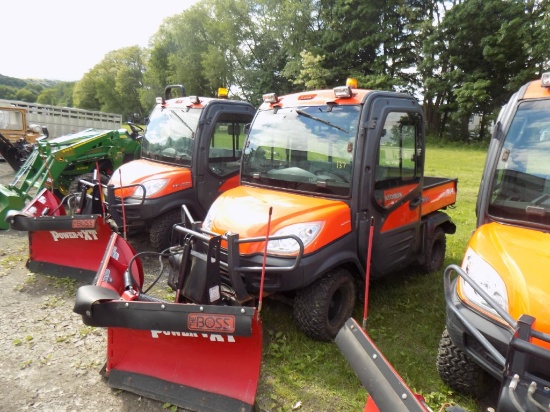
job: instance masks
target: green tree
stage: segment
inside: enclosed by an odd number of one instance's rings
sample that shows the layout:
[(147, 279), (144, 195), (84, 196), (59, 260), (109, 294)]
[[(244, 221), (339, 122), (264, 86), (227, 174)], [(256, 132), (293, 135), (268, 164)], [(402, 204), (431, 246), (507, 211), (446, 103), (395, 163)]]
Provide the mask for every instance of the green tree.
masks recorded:
[(96, 86), (97, 71), (93, 68), (83, 76), (83, 78), (76, 83), (73, 90), (73, 100), (75, 107), (90, 110), (94, 110), (99, 111), (101, 108), (101, 104), (97, 95)]
[(23, 88), (18, 90), (17, 90), (15, 94), (15, 99), (18, 100), (31, 103), (36, 102), (37, 96), (37, 94), (31, 90), (27, 88)]
[(296, 80), (292, 81), (295, 84), (303, 85), (306, 90), (308, 89), (313, 90), (313, 89), (327, 88), (327, 79), (331, 72), (327, 69), (324, 69), (321, 65), (326, 56), (315, 56), (310, 52), (303, 51), (301, 54), (302, 68)]
[(52, 87), (45, 88), (38, 96), (37, 101), (38, 103), (58, 106), (69, 107), (73, 107), (73, 102), (72, 95), (75, 82), (61, 82)]
[(17, 88), (9, 86), (1, 84), (0, 85), (0, 98), (3, 99), (12, 100), (16, 99)]
[(143, 74), (145, 70), (144, 51), (138, 45), (108, 52), (102, 61), (96, 65), (75, 85), (73, 95), (75, 106), (82, 108), (117, 113), (130, 118), (136, 114), (141, 118), (145, 113), (140, 102), (140, 91), (143, 86)]
[(489, 123), (498, 109), (506, 102), (512, 92), (527, 80), (535, 76), (535, 67), (531, 49), (534, 34), (533, 27), (534, 10), (532, 1), (513, 2), (505, 0), (466, 0), (447, 11), (441, 23), (425, 43), (425, 52), (426, 58), (420, 68), (426, 72), (438, 73), (431, 79), (426, 78), (425, 106), (433, 110), (429, 119), (433, 130), (433, 112), (434, 107), (441, 117), (437, 123), (439, 135), (466, 141), (471, 138), (468, 128), (468, 119), (475, 114), (481, 116), (481, 126), (475, 138), (480, 140), (487, 136)]

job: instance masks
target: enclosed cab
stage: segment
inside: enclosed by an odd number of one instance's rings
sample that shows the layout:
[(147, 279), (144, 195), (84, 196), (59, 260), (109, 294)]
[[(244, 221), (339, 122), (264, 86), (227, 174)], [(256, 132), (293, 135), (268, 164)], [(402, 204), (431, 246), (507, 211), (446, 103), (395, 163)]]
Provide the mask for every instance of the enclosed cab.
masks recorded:
[[(442, 379), (456, 389), (474, 395), (481, 395), (488, 385), (488, 375), (503, 381), (516, 381), (511, 385), (503, 385), (500, 404), (504, 410), (515, 402), (523, 408), (514, 410), (548, 410), (550, 395), (550, 284), (547, 274), (550, 258), (550, 72), (539, 80), (528, 83), (515, 93), (500, 112), (487, 155), (476, 207), (477, 227), (470, 240), (461, 266), (452, 270), (460, 276), (453, 279), (447, 274), (445, 285), (447, 316), (446, 328), (441, 340), (437, 364)], [(538, 409), (537, 402), (546, 405), (546, 409)], [(518, 338), (527, 342), (518, 343)], [(511, 401), (510, 394), (517, 399)]]
[[(354, 306), (358, 283), (362, 283), (366, 275), (368, 250), (372, 252), (370, 273), (375, 277), (393, 272), (418, 262), (427, 270), (437, 270), (442, 265), (445, 253), (445, 233), (454, 233), (455, 227), (448, 215), (439, 210), (455, 203), (457, 179), (424, 177), (424, 125), (422, 108), (412, 96), (399, 93), (365, 90), (344, 86), (333, 89), (303, 92), (285, 96), (267, 95), (253, 122), (244, 147), (240, 186), (223, 193), (213, 204), (201, 225), (189, 233), (198, 240), (220, 236), (219, 270), (222, 276), (242, 279), (244, 288), (235, 291), (235, 299), (240, 300), (256, 295), (263, 281), (266, 294), (280, 292), (293, 301), (295, 319), (302, 330), (314, 339), (331, 340), (349, 317)], [(208, 271), (216, 253), (203, 251)], [(199, 260), (200, 254), (195, 252), (190, 259)], [(199, 241), (193, 247), (200, 252)], [(215, 248), (210, 240), (209, 249)]]
[(0, 157), (7, 161), (12, 168), (17, 172), (33, 149), (36, 141), (48, 137), (48, 132), (47, 128), (36, 125), (28, 125), (26, 109), (12, 106), (6, 106), (0, 101)]
[[(252, 120), (255, 110), (251, 104), (241, 101), (185, 95), (185, 89), (181, 86), (168, 86), (165, 90), (165, 96), (157, 99), (157, 104), (151, 114), (142, 143), (141, 159), (123, 165), (114, 173), (109, 183), (111, 194), (109, 202), (120, 229), (131, 230), (148, 229), (151, 244), (159, 250), (169, 247), (172, 225), (181, 221), (181, 205), (186, 204), (198, 217), (203, 217), (211, 204), (220, 193), (237, 185), (245, 128)], [(175, 90), (180, 90), (181, 97), (169, 98)]]

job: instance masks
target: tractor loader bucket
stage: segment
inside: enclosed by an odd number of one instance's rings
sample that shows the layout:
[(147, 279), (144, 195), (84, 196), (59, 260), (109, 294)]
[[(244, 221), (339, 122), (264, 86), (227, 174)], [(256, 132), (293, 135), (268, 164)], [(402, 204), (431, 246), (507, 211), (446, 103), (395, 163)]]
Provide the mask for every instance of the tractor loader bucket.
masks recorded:
[(15, 191), (10, 189), (6, 186), (0, 185), (0, 229), (5, 230), (10, 228), (7, 218), (9, 211), (14, 210), (21, 210), (24, 206), (24, 198), (20, 196), (20, 194)]
[(42, 189), (37, 196), (22, 210), (9, 210), (5, 219), (13, 230), (27, 231), (29, 240), (29, 256), (27, 262), (27, 268), (32, 272), (58, 276), (67, 276), (90, 281), (94, 278), (103, 256), (112, 231), (102, 215), (97, 213), (77, 214), (68, 215), (64, 205), (50, 190)]
[[(144, 278), (140, 262), (127, 242), (117, 234), (113, 232), (93, 284), (80, 287), (77, 292), (74, 311), (82, 316), (85, 325), (107, 328), (107, 361), (103, 371), (110, 387), (124, 390), (194, 411), (253, 411), (260, 371), (262, 351), (262, 326), (257, 308), (248, 306), (192, 303), (182, 303), (179, 297), (170, 302), (141, 292)], [(172, 247), (171, 251), (182, 253), (182, 247)]]

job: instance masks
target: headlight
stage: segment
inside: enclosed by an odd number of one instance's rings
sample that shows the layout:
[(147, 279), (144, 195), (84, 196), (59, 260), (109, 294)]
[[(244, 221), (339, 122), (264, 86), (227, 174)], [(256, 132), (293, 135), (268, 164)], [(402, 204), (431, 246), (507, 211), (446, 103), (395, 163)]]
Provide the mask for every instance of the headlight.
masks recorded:
[[(157, 179), (153, 180), (147, 181), (142, 184), (145, 189), (147, 197), (151, 197), (165, 187), (168, 182), (168, 179)], [(143, 188), (139, 185), (134, 192), (132, 197), (143, 198)]]
[[(480, 286), (484, 289), (487, 294), (503, 309), (508, 313), (508, 306), (507, 289), (502, 279), (492, 266), (491, 266), (469, 247), (464, 258), (462, 265), (463, 270)], [(478, 293), (466, 282), (461, 278), (461, 288), (465, 298), (482, 308), (496, 315), (496, 313)]]
[(202, 228), (206, 230), (211, 231), (214, 217), (215, 216), (217, 215), (217, 211), (218, 207), (216, 202), (214, 202), (209, 209), (209, 210), (207, 214), (202, 223)]
[[(291, 225), (281, 229), (274, 233), (273, 236), (297, 235), (301, 240), (306, 248), (317, 236), (320, 232), (322, 227), (322, 222), (312, 222), (310, 223), (304, 223)], [(268, 243), (267, 250), (269, 253), (280, 254), (292, 254), (299, 251), (299, 244), (292, 237), (287, 239), (275, 240), (269, 240)]]

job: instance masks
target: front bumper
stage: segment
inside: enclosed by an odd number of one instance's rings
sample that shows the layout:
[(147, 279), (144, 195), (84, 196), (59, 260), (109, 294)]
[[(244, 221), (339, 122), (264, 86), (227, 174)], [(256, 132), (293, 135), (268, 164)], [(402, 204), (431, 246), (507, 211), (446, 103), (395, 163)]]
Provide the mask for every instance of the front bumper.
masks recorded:
[[(543, 343), (547, 348), (550, 343), (550, 336), (534, 329), (535, 319), (528, 315), (522, 315), (517, 322), (505, 312), (458, 266), (452, 265), (446, 269), (444, 278), (447, 321), (447, 328), (453, 344), (467, 354), (486, 371), (502, 382), (499, 400), (499, 411), (516, 410), (520, 405), (525, 411), (539, 410), (541, 405), (546, 405), (541, 410), (550, 410), (550, 350), (536, 343)], [(504, 320), (505, 324), (489, 318), (467, 305), (458, 296), (455, 288), (459, 277), (467, 281), (497, 313)], [(457, 273), (458, 277), (451, 282), (451, 272)]]
[(122, 199), (114, 195), (114, 190), (119, 189), (112, 186), (108, 186), (108, 193), (107, 197), (109, 206), (109, 210), (119, 228), (126, 224), (129, 228), (136, 229), (148, 226), (152, 220), (166, 212), (173, 209), (180, 208), (182, 204), (191, 204), (194, 200), (194, 190), (190, 188), (169, 194), (169, 195), (157, 198), (147, 198), (146, 193), (146, 189), (141, 185), (134, 186), (142, 186), (144, 194), (141, 198), (137, 199), (130, 198)]

